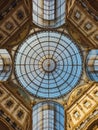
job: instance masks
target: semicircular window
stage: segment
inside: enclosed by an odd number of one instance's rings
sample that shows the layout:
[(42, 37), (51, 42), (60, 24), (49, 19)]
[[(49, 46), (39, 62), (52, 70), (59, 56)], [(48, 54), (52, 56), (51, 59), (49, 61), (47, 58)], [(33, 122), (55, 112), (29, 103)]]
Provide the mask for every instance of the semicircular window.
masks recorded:
[(16, 76), (20, 84), (27, 90), (32, 94), (38, 97), (45, 98), (55, 98), (60, 97), (66, 94), (74, 88), (78, 82), (81, 76), (82, 70), (82, 61), (81, 54), (80, 50), (76, 45), (69, 37), (69, 36), (56, 32), (48, 31), (44, 32), (40, 32), (30, 36), (26, 41), (24, 41), (18, 49), (16, 53), (15, 62), (15, 70)]
[(90, 79), (98, 82), (98, 50), (91, 50), (88, 55), (87, 57), (86, 64), (86, 70), (87, 74)]

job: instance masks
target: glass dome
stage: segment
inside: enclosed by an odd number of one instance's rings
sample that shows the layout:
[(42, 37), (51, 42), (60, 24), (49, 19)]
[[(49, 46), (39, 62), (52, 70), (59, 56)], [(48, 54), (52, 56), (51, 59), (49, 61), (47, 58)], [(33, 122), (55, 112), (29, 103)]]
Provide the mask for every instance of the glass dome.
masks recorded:
[(80, 49), (77, 46), (70, 38), (70, 37), (61, 33), (49, 31), (44, 31), (46, 32), (39, 32), (29, 37), (20, 45), (16, 53), (15, 60), (15, 71), (17, 79), (21, 85), (22, 86), (29, 92), (33, 95), (37, 97), (46, 98), (55, 98), (60, 97), (66, 94), (74, 88), (78, 82), (81, 76), (82, 70), (82, 61)]

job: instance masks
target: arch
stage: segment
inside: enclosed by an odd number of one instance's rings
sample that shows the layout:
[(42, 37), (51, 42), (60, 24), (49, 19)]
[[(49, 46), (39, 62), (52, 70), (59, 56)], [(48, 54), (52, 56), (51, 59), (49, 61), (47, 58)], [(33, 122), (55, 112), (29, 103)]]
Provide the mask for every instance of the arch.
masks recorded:
[(95, 120), (88, 126), (87, 130), (98, 130), (98, 119), (96, 120)]
[(8, 126), (1, 120), (0, 121), (0, 130), (10, 130)]

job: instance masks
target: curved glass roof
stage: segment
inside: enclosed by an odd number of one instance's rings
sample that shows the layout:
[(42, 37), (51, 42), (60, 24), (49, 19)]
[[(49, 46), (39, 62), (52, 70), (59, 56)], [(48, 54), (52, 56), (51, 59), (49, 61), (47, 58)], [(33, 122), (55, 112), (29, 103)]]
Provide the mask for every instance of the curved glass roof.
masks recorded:
[(66, 15), (65, 10), (65, 6), (66, 6), (65, 2), (67, 1), (63, 0), (33, 0), (32, 3), (32, 7), (33, 7), (32, 11), (32, 15), (33, 21), (32, 19), (33, 23), (34, 23), (39, 26), (41, 27), (48, 28), (54, 28), (59, 27), (65, 23), (65, 13)]
[(60, 97), (66, 94), (74, 88), (78, 82), (81, 76), (82, 70), (82, 62), (81, 53), (79, 49), (76, 45), (70, 38), (70, 37), (61, 33), (49, 31), (44, 31), (46, 32), (39, 32), (33, 35), (32, 35), (21, 44), (18, 49), (16, 53), (15, 60), (15, 70), (16, 76), (20, 84), (29, 92), (33, 95), (38, 97), (45, 98), (55, 98)]
[(44, 102), (41, 102), (37, 104), (33, 107), (32, 121), (33, 127), (32, 125), (33, 130), (63, 130), (65, 129), (64, 116), (64, 108), (59, 104), (55, 102), (50, 101), (46, 102), (48, 101)]
[(8, 51), (5, 49), (0, 49), (0, 81), (6, 81), (10, 76), (12, 69), (12, 61)]
[(88, 55), (87, 57), (86, 64), (86, 70), (87, 74), (90, 79), (98, 82), (98, 50), (91, 50)]

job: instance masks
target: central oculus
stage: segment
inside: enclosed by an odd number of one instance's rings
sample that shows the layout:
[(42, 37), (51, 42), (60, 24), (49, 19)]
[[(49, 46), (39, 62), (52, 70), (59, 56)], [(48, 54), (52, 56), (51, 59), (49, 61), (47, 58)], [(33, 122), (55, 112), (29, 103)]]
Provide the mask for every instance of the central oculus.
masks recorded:
[(69, 36), (62, 33), (55, 32), (49, 31), (48, 31), (39, 32), (35, 34), (28, 37), (18, 48), (15, 55), (15, 74), (20, 85), (30, 93), (31, 95), (42, 98), (57, 98), (63, 96), (69, 92), (76, 86), (78, 82), (81, 77), (82, 71), (82, 61), (81, 52), (78, 46), (72, 40)]
[(42, 66), (44, 71), (49, 73), (54, 71), (56, 67), (56, 64), (54, 60), (52, 59), (45, 59), (43, 62)]
[(56, 59), (53, 59), (53, 57), (49, 55), (48, 55), (44, 57), (40, 60), (39, 65), (40, 70), (41, 68), (41, 72), (42, 70), (46, 73), (53, 73), (51, 72), (55, 71), (56, 67)]

